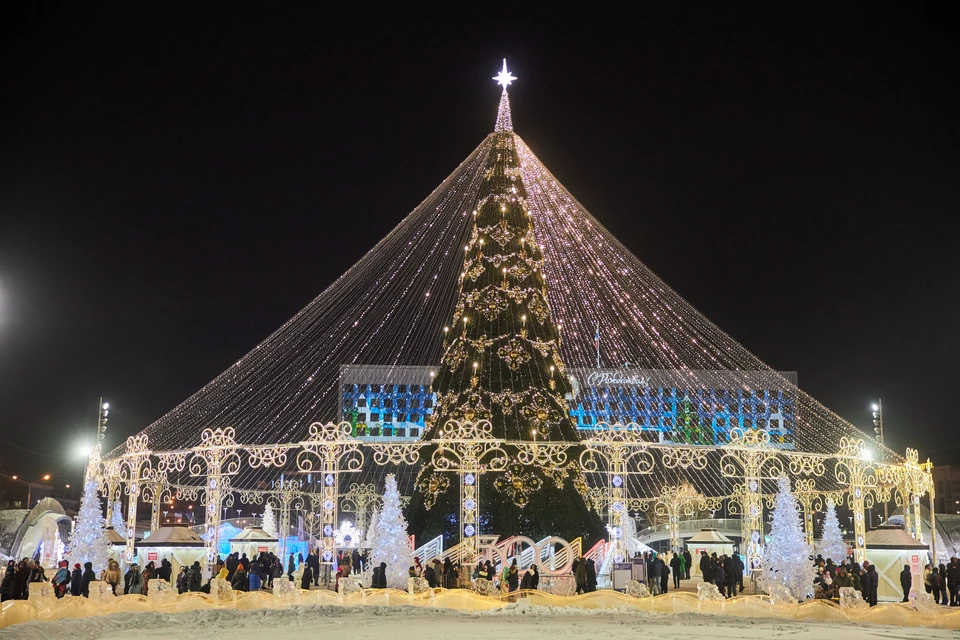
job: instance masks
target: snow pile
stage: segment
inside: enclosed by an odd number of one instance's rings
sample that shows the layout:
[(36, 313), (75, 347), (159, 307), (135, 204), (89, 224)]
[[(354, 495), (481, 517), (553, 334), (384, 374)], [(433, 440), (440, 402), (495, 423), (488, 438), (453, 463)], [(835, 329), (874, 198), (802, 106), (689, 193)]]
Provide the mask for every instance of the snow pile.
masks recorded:
[[(441, 637), (445, 640), (501, 640), (508, 637), (533, 637), (557, 640), (609, 637), (623, 638), (671, 638), (723, 640), (743, 640), (789, 636), (799, 640), (832, 637), (838, 633), (838, 624), (800, 621), (711, 616), (694, 614), (663, 614), (530, 605), (521, 601), (495, 612), (469, 614), (410, 606), (375, 607), (297, 606), (281, 610), (271, 609), (232, 610), (210, 609), (171, 614), (157, 613), (121, 613), (92, 618), (26, 623), (0, 631), (0, 637), (33, 640), (68, 637), (72, 640), (126, 640), (134, 636), (139, 640), (157, 640), (175, 637), (215, 640), (298, 640), (310, 637), (332, 637), (350, 640), (420, 640), (431, 637)], [(843, 640), (860, 640), (904, 637), (903, 628), (845, 624), (842, 628)], [(952, 631), (927, 629), (921, 636), (926, 640), (955, 637)]]

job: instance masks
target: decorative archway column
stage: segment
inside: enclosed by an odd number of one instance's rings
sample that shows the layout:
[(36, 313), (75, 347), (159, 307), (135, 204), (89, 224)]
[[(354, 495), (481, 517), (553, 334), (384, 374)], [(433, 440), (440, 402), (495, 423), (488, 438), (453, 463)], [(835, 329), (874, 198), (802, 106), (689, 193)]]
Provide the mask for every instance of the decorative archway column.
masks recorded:
[(141, 483), (141, 477), (150, 475), (152, 469), (146, 434), (141, 434), (127, 438), (125, 451), (122, 457), (122, 464), (121, 473), (126, 483), (123, 491), (127, 496), (127, 530), (124, 559), (128, 565), (135, 561), (135, 535), (138, 498), (142, 490)]
[(865, 508), (870, 507), (874, 504), (873, 492), (878, 486), (876, 469), (868, 463), (872, 458), (863, 440), (843, 437), (840, 442), (840, 450), (835, 469), (836, 478), (840, 483), (848, 486), (849, 505), (853, 513), (855, 541), (854, 550), (855, 562), (862, 563), (865, 559), (866, 548), (865, 543)]
[(779, 459), (777, 450), (771, 446), (768, 431), (761, 429), (746, 430), (739, 428), (732, 429), (730, 442), (722, 447), (726, 451), (721, 459), (721, 472), (724, 477), (742, 478), (742, 484), (735, 488), (735, 496), (738, 496), (742, 508), (741, 519), (741, 552), (746, 556), (746, 568), (753, 572), (760, 570), (762, 566), (764, 534), (763, 523), (763, 504), (762, 483), (763, 479), (774, 480), (784, 473), (783, 465)]
[[(587, 473), (598, 473), (601, 469), (598, 460), (603, 462), (606, 476), (606, 498), (607, 526), (613, 550), (613, 558), (615, 562), (622, 562), (626, 557), (626, 547), (623, 535), (623, 517), (627, 510), (628, 502), (627, 478), (633, 474), (650, 474), (655, 466), (655, 461), (645, 442), (641, 438), (643, 431), (619, 425), (598, 425), (591, 438), (582, 442), (585, 448), (579, 459), (582, 470)], [(636, 469), (630, 469), (631, 463)]]
[(476, 563), (479, 552), (479, 524), (480, 502), (479, 484), (483, 473), (503, 470), (508, 464), (508, 455), (501, 446), (504, 441), (493, 436), (493, 429), (489, 421), (483, 420), (474, 422), (450, 420), (439, 429), (439, 437), (432, 441), (436, 446), (431, 457), (431, 464), (437, 471), (429, 478), (425, 479), (429, 491), (435, 495), (443, 490), (446, 479), (442, 473), (452, 471), (457, 473), (459, 482), (459, 520), (461, 561), (464, 565)]
[(204, 492), (205, 516), (205, 556), (204, 577), (213, 576), (219, 549), (219, 528), (221, 520), (221, 509), (228, 497), (232, 505), (232, 491), (230, 487), (230, 478), (239, 472), (241, 461), (235, 437), (235, 430), (231, 427), (224, 429), (205, 429), (201, 435), (201, 444), (194, 448), (189, 463), (189, 472), (191, 476), (205, 478)]
[(352, 436), (352, 425), (348, 422), (343, 422), (338, 425), (331, 423), (312, 423), (309, 428), (310, 439), (299, 443), (302, 450), (297, 454), (297, 467), (303, 473), (320, 473), (321, 489), (319, 494), (310, 495), (314, 510), (318, 502), (320, 507), (322, 543), (321, 561), (328, 564), (335, 560), (335, 544), (334, 531), (337, 527), (337, 512), (339, 496), (339, 475), (343, 472), (357, 472), (363, 466), (364, 456), (360, 447), (361, 441)]

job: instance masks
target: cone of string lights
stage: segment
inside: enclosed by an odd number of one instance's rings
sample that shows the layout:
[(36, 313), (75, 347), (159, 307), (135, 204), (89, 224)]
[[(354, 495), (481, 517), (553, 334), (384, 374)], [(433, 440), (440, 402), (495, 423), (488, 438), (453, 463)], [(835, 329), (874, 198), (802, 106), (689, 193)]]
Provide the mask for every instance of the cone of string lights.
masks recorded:
[[(778, 474), (815, 476), (817, 491), (889, 491), (879, 485), (896, 476), (882, 470), (904, 459), (877, 443), (863, 445), (864, 434), (797, 387), (794, 380), (775, 371), (714, 324), (653, 273), (572, 196), (515, 131), (506, 87), (514, 78), (505, 69), (496, 79), (504, 85), (493, 131), (396, 227), (302, 310), (223, 373), (131, 440), (146, 444), (137, 453), (153, 480), (188, 496), (210, 491), (209, 466), (189, 464), (215, 433), (228, 429), (237, 465), (218, 470), (216, 491), (264, 491), (285, 474), (299, 477), (312, 505), (336, 504), (341, 476), (382, 488), (387, 474), (394, 473), (400, 495), (411, 496), (408, 519), (417, 539), (442, 533), (453, 539), (462, 533), (463, 479), (480, 500), (473, 532), (599, 538), (605, 532), (583, 499), (589, 490), (617, 485), (628, 499), (656, 496), (663, 487), (689, 483), (699, 494), (758, 510), (775, 493)], [(355, 466), (324, 473), (304, 461), (324, 431), (311, 424), (349, 421), (341, 435), (356, 452), (375, 447), (358, 435), (357, 404), (346, 405), (343, 376), (346, 366), (368, 366), (402, 382), (409, 372), (434, 372), (427, 406), (419, 407), (422, 441), (392, 455), (386, 442)], [(627, 474), (614, 478), (603, 465), (584, 464), (579, 452), (590, 452), (608, 423), (629, 436)], [(452, 442), (496, 442), (474, 472), (460, 473)], [(107, 484), (118, 487), (134, 453), (124, 444), (102, 457)], [(759, 447), (765, 460), (779, 459), (780, 468), (747, 477), (748, 453)], [(564, 454), (541, 456), (534, 447), (552, 443)], [(390, 399), (368, 391), (368, 402)], [(596, 511), (612, 507), (599, 499)], [(740, 467), (723, 463), (737, 457)]]

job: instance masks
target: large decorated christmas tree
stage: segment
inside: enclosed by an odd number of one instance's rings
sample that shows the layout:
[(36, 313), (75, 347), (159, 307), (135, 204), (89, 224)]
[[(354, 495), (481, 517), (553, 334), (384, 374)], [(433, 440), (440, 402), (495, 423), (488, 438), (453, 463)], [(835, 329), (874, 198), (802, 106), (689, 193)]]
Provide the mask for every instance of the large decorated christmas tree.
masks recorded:
[[(466, 246), (455, 312), (445, 332), (443, 357), (432, 388), (437, 396), (435, 414), (423, 438), (429, 442), (443, 436), (446, 423), (489, 421), (493, 438), (510, 440), (580, 442), (577, 430), (570, 418), (565, 395), (572, 391), (560, 353), (560, 332), (551, 313), (544, 274), (544, 253), (534, 234), (534, 220), (526, 198), (506, 88), (512, 78), (504, 71), (499, 78), (504, 86), (494, 133), (493, 149), (483, 170), (483, 182), (471, 213), (474, 223)], [(548, 470), (522, 465), (513, 457), (504, 471), (482, 475), (479, 489), (484, 505), (480, 532), (539, 537), (550, 535), (596, 539), (604, 533), (598, 517), (590, 511), (576, 485), (579, 472), (572, 467), (564, 470)], [(411, 519), (419, 535), (455, 534), (457, 507), (453, 482), (438, 481), (436, 470), (429, 463), (421, 470), (417, 489), (427, 495), (423, 503), (411, 504)]]

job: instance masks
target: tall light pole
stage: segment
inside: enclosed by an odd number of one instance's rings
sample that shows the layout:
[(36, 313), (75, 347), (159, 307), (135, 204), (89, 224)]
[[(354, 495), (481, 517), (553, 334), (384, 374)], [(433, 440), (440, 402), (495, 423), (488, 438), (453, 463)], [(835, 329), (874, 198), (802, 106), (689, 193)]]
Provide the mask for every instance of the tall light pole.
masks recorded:
[[(46, 474), (32, 482), (28, 483), (27, 506), (27, 510), (31, 509), (31, 494), (32, 486), (40, 482), (40, 480), (49, 481), (51, 477), (50, 474)], [(13, 479), (16, 479), (15, 475)]]
[[(877, 403), (873, 404), (872, 407), (873, 412), (872, 414), (875, 434), (877, 439), (882, 446), (884, 445), (884, 436), (883, 419), (882, 400), (878, 398)], [(889, 515), (888, 510), (888, 501), (884, 501), (884, 525), (888, 524)]]
[[(105, 433), (107, 429), (109, 403), (103, 401), (101, 396), (98, 405), (97, 436), (94, 445), (88, 449), (88, 459), (84, 474), (83, 490), (85, 490), (88, 479), (90, 463), (89, 455), (92, 455), (97, 445), (99, 445), (105, 437)], [(113, 498), (108, 496), (108, 501)]]

